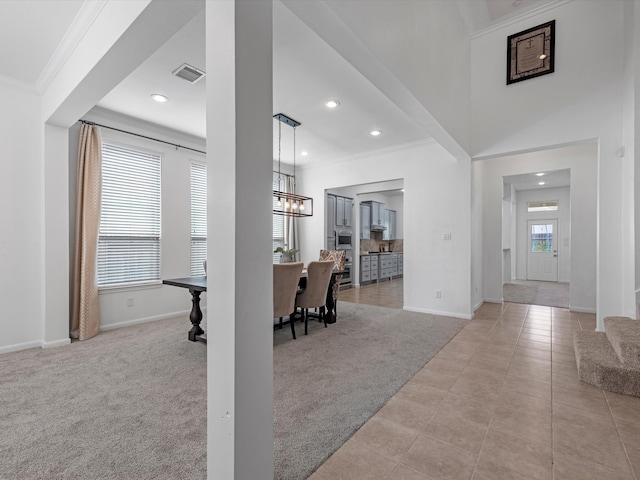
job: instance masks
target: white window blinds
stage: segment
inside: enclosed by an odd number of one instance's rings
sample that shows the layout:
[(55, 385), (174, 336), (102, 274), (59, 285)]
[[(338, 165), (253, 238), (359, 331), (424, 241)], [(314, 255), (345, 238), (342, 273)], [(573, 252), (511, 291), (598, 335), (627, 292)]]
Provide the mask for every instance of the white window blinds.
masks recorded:
[(103, 143), (102, 148), (102, 197), (100, 227), (98, 247), (98, 286), (126, 285), (156, 281), (160, 280), (161, 194), (161, 156), (126, 147)]
[(191, 162), (191, 251), (190, 274), (193, 276), (205, 275), (203, 264), (207, 257), (207, 173), (206, 165), (195, 162)]

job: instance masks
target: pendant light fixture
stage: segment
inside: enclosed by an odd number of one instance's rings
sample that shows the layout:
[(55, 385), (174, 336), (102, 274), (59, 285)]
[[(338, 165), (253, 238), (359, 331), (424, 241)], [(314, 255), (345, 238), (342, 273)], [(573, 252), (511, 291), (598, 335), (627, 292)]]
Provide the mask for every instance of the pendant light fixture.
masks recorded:
[[(272, 117), (279, 121), (278, 128), (278, 189), (273, 191), (273, 214), (296, 217), (307, 217), (313, 215), (313, 199), (296, 193), (295, 159), (296, 157), (296, 128), (301, 125), (299, 122), (281, 113)], [(283, 186), (281, 170), (281, 128), (283, 123), (293, 128), (293, 179), (291, 191), (287, 191)]]

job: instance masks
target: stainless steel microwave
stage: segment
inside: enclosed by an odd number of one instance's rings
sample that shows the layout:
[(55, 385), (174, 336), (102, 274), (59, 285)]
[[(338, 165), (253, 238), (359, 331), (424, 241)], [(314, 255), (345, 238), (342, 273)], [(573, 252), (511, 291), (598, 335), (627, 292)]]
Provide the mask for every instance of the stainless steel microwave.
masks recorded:
[(335, 236), (336, 240), (336, 250), (348, 250), (352, 249), (352, 234), (351, 230), (340, 230), (336, 232)]

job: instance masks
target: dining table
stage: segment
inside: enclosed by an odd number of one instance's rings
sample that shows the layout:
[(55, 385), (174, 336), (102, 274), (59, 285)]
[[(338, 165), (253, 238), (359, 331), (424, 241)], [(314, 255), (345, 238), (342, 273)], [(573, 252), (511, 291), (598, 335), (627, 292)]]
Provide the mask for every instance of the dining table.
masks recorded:
[(188, 339), (194, 342), (201, 341), (206, 343), (207, 339), (206, 334), (200, 325), (203, 317), (202, 311), (200, 305), (200, 294), (207, 291), (207, 277), (206, 276), (197, 276), (178, 278), (163, 280), (163, 284), (184, 288), (188, 289), (192, 297), (192, 307), (190, 313), (190, 319), (192, 327), (188, 334)]
[[(188, 334), (188, 340), (194, 342), (199, 341), (207, 343), (207, 335), (200, 325), (203, 315), (200, 305), (200, 301), (201, 293), (207, 291), (207, 277), (206, 276), (196, 276), (168, 279), (163, 280), (163, 284), (187, 289), (191, 295), (192, 299), (192, 305), (189, 317), (192, 327)], [(327, 291), (325, 304), (326, 310), (325, 315), (328, 315), (327, 322), (329, 324), (336, 323), (337, 318), (335, 302), (333, 298), (333, 287), (336, 277), (345, 273), (345, 271), (339, 270), (333, 270)], [(307, 274), (307, 270), (303, 269), (300, 278), (300, 285), (303, 289), (306, 284)]]

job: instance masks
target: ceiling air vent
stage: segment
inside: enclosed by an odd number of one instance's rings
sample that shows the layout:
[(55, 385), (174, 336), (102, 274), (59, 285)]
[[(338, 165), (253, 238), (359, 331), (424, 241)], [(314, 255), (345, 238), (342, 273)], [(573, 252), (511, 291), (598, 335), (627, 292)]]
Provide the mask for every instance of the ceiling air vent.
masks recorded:
[(195, 83), (205, 76), (205, 72), (185, 63), (173, 72), (173, 74), (191, 83)]

